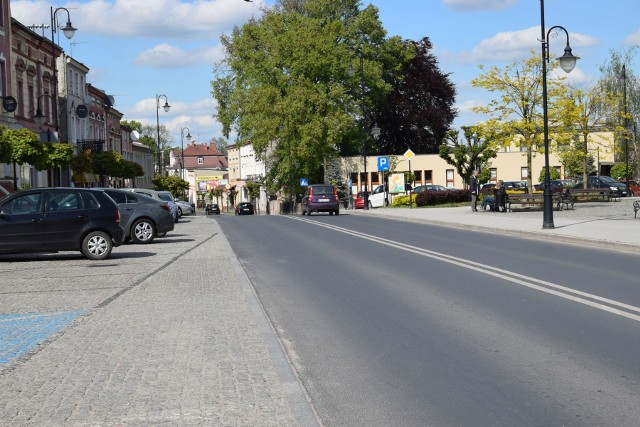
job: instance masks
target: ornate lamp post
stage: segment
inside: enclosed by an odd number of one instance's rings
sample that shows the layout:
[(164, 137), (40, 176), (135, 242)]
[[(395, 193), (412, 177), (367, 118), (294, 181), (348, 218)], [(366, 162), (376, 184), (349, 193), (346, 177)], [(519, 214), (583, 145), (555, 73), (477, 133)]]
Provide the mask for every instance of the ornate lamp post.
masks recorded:
[(59, 129), (57, 107), (57, 98), (58, 94), (57, 83), (57, 72), (56, 59), (54, 56), (55, 48), (54, 35), (57, 31), (58, 22), (56, 18), (57, 12), (64, 10), (67, 15), (67, 21), (66, 26), (62, 29), (63, 33), (67, 39), (71, 39), (77, 30), (77, 29), (73, 27), (70, 21), (70, 13), (66, 8), (62, 7), (57, 8), (54, 10), (51, 6), (51, 50), (53, 62), (52, 66), (54, 75), (53, 82), (54, 87), (53, 92), (54, 99), (53, 104), (53, 113), (55, 130), (57, 134)]
[(190, 134), (190, 129), (186, 126), (181, 128), (181, 162), (180, 175), (183, 180), (184, 178), (184, 149), (183, 138), (185, 137), (183, 132), (186, 128), (187, 132), (186, 138), (188, 142), (189, 141), (190, 141), (192, 137)]
[(162, 171), (162, 159), (160, 145), (160, 135), (159, 116), (160, 102), (160, 98), (165, 98), (165, 103), (163, 107), (164, 111), (168, 112), (171, 108), (168, 102), (167, 96), (162, 94), (160, 95), (156, 95), (157, 117), (157, 149), (158, 175), (161, 175)]
[[(573, 56), (569, 42), (569, 34), (567, 30), (560, 26), (553, 26), (545, 33), (544, 4), (544, 0), (540, 0), (541, 10), (541, 37), (542, 59), (542, 77), (543, 99), (544, 148), (545, 152), (544, 156), (545, 166), (544, 188), (543, 197), (544, 202), (543, 225), (544, 229), (554, 228), (552, 191), (550, 186), (548, 117), (547, 80), (547, 63), (550, 61), (548, 40), (553, 30), (561, 30), (565, 32), (566, 36), (566, 46), (563, 56), (557, 58), (560, 62), (561, 68), (567, 73), (571, 72), (574, 68), (579, 57)], [(552, 36), (557, 37), (557, 31)]]

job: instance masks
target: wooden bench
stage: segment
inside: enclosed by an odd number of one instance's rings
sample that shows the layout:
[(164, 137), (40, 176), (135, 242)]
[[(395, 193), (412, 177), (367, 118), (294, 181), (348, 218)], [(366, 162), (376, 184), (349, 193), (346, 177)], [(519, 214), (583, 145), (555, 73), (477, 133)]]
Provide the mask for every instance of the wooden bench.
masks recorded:
[(600, 188), (591, 188), (587, 189), (571, 189), (570, 192), (571, 196), (573, 197), (575, 202), (600, 201), (611, 201), (613, 200), (620, 201), (620, 196), (616, 193), (608, 189)]
[(634, 201), (633, 204), (634, 214), (634, 218), (638, 217), (637, 216), (637, 213), (640, 209), (640, 202), (638, 201)]
[(543, 208), (544, 204), (544, 197), (542, 193), (534, 193), (516, 194), (508, 193), (506, 199), (506, 203), (507, 211), (513, 212), (513, 205), (519, 205), (523, 208)]
[[(524, 208), (538, 208), (542, 209), (544, 206), (544, 193), (513, 194), (507, 194), (507, 202), (506, 200), (507, 211), (513, 212), (513, 208), (512, 205), (520, 205)], [(564, 192), (556, 192), (552, 194), (552, 203), (556, 205), (556, 210), (562, 210), (564, 206), (567, 209), (574, 209), (574, 200), (570, 193)]]

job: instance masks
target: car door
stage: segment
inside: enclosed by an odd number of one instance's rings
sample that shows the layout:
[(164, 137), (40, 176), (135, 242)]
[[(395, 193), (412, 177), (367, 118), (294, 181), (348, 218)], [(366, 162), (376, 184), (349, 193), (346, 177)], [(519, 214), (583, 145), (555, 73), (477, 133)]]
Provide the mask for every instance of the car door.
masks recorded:
[(47, 198), (45, 206), (45, 248), (48, 250), (72, 250), (79, 249), (82, 237), (91, 220), (90, 211), (85, 207), (79, 190), (73, 189), (55, 189), (47, 192)]
[(0, 204), (0, 252), (5, 253), (32, 251), (40, 251), (44, 249), (44, 229), (43, 196), (43, 192), (30, 192), (30, 193), (17, 196)]

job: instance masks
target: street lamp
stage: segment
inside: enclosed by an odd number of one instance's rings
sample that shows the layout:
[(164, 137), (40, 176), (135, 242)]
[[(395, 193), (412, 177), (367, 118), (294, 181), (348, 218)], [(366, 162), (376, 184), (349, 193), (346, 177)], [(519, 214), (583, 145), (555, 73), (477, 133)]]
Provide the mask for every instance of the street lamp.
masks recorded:
[(156, 95), (157, 117), (157, 153), (158, 171), (158, 175), (161, 175), (162, 161), (160, 145), (160, 131), (159, 120), (160, 98), (164, 97), (165, 101), (163, 108), (166, 113), (171, 109), (167, 99), (166, 95), (160, 94), (162, 95)]
[(62, 29), (63, 33), (67, 39), (71, 39), (77, 29), (73, 27), (70, 21), (70, 14), (67, 8), (61, 7), (54, 9), (51, 6), (51, 52), (53, 61), (52, 65), (54, 74), (53, 83), (54, 88), (53, 93), (54, 97), (53, 102), (53, 113), (55, 130), (57, 134), (59, 129), (57, 109), (57, 98), (58, 94), (57, 83), (57, 68), (55, 54), (55, 48), (54, 35), (57, 31), (58, 26), (57, 17), (57, 12), (61, 11), (65, 11), (67, 15), (67, 21), (66, 26)]
[(181, 162), (180, 175), (183, 180), (184, 178), (184, 149), (183, 140), (184, 136), (183, 132), (186, 128), (187, 132), (186, 138), (188, 142), (189, 141), (190, 141), (192, 137), (190, 134), (190, 129), (186, 126), (181, 128)]
[(627, 105), (626, 70), (626, 64), (623, 64), (622, 68), (623, 78), (623, 92), (624, 114), (624, 129), (625, 151), (625, 172), (627, 191), (627, 196), (631, 195), (629, 175), (629, 136), (628, 134), (629, 128), (627, 112)]
[[(558, 58), (561, 67), (566, 73), (570, 73), (574, 69), (576, 62), (579, 58), (573, 55), (569, 43), (569, 33), (564, 27), (558, 26), (553, 26), (545, 33), (544, 6), (544, 0), (540, 0), (541, 10), (541, 38), (542, 60), (542, 78), (543, 100), (544, 149), (545, 170), (543, 200), (544, 202), (543, 225), (544, 229), (554, 228), (552, 193), (550, 183), (549, 148), (548, 121), (548, 109), (546, 67), (550, 59), (548, 39), (552, 31), (559, 29), (564, 31), (566, 35), (566, 46), (563, 55)], [(554, 37), (558, 36), (556, 31)]]
[[(364, 195), (364, 210), (369, 210), (368, 195), (368, 185), (367, 162), (367, 145), (365, 132), (366, 124), (365, 88), (364, 87), (364, 76), (363, 55), (361, 51), (358, 51), (361, 80), (360, 82), (361, 90), (361, 99), (362, 119), (361, 132), (363, 147), (364, 169), (365, 176)], [(348, 75), (352, 77), (355, 75), (355, 70), (351, 63), (347, 71)]]

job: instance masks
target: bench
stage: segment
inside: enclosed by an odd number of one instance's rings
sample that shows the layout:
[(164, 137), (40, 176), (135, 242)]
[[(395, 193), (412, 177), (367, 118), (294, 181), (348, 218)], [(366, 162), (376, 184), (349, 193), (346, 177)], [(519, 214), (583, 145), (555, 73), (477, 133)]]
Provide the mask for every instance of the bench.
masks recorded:
[(636, 218), (637, 214), (637, 213), (640, 209), (640, 202), (638, 201), (634, 201), (633, 205), (634, 213), (634, 218)]
[(588, 189), (571, 189), (570, 192), (571, 196), (573, 197), (575, 202), (600, 201), (620, 201), (620, 195), (608, 189), (600, 188), (590, 188)]
[[(507, 199), (506, 203), (507, 207), (507, 211), (513, 212), (513, 205), (520, 205), (524, 208), (538, 208), (542, 209), (544, 206), (544, 193), (515, 194), (507, 194)], [(556, 210), (562, 210), (564, 206), (567, 209), (574, 209), (574, 200), (570, 193), (566, 192), (557, 192), (552, 195), (552, 203), (556, 205)]]
[(513, 212), (513, 205), (519, 205), (523, 208), (542, 208), (544, 205), (544, 197), (542, 193), (533, 193), (517, 194), (507, 193), (506, 203), (507, 211)]

